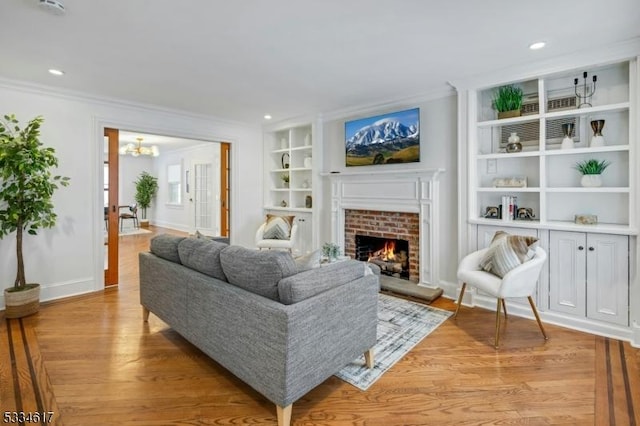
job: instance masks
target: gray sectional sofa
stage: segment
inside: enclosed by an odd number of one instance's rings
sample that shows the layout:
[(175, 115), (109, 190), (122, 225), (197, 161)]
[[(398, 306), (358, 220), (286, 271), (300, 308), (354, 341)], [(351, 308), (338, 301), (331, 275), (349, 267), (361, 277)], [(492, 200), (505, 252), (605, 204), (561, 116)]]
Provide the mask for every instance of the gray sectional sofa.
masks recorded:
[(371, 350), (376, 341), (377, 307), (379, 284), (377, 275), (373, 274), (363, 262), (346, 261), (302, 271), (288, 252), (255, 250), (204, 239), (187, 238), (163, 234), (152, 238), (150, 252), (139, 253), (140, 279), (140, 297), (145, 322), (151, 311), (205, 353), (276, 405), (279, 425), (289, 425), (294, 402), (346, 365), (364, 353), (368, 366), (373, 368), (373, 354)]

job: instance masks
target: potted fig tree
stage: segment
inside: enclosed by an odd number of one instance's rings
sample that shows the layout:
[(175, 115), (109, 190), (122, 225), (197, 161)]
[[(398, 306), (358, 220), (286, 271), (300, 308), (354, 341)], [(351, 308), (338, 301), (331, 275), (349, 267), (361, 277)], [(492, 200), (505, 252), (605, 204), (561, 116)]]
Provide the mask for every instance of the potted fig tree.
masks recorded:
[(145, 171), (143, 171), (135, 182), (136, 190), (135, 199), (141, 210), (142, 216), (140, 223), (143, 228), (147, 228), (149, 223), (146, 214), (147, 208), (149, 208), (153, 197), (154, 197), (158, 188), (157, 178)]
[(40, 229), (54, 227), (57, 218), (52, 201), (53, 194), (59, 185), (67, 187), (70, 178), (52, 174), (52, 169), (58, 167), (58, 160), (52, 147), (44, 147), (40, 139), (40, 127), (44, 119), (39, 116), (31, 120), (23, 129), (14, 115), (6, 115), (0, 121), (0, 238), (16, 232), (17, 272), (13, 287), (4, 289), (6, 318), (18, 318), (32, 314), (39, 310), (40, 285), (36, 283), (28, 283), (26, 279), (23, 251), (23, 239), (25, 230), (29, 235), (36, 235)]

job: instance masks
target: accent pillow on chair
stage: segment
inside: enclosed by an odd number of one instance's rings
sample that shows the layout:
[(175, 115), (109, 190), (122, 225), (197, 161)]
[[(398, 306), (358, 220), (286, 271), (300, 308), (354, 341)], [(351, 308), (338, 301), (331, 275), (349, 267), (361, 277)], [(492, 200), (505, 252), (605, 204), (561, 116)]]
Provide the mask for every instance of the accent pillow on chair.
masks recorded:
[(480, 263), (480, 267), (484, 270), (492, 273), (502, 278), (511, 270), (529, 260), (535, 255), (535, 249), (538, 239), (534, 237), (518, 235), (511, 235), (503, 231), (497, 231), (494, 236), (487, 252)]
[(282, 216), (267, 214), (265, 225), (263, 232), (263, 239), (271, 239), (288, 240), (291, 234), (291, 230), (295, 216)]

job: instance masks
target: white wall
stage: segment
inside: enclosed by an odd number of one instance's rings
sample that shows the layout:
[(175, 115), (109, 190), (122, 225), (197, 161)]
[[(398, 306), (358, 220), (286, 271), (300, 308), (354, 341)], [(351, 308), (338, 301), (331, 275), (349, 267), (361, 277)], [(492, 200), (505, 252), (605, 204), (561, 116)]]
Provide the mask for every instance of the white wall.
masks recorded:
[[(456, 283), (457, 256), (457, 102), (455, 95), (435, 99), (420, 101), (410, 104), (400, 104), (385, 108), (369, 110), (325, 121), (323, 128), (324, 145), (323, 150), (323, 172), (341, 172), (352, 171), (365, 172), (370, 171), (372, 175), (381, 170), (424, 169), (444, 168), (445, 172), (440, 176), (440, 237), (439, 248), (436, 254), (439, 264), (441, 281)], [(347, 169), (345, 165), (344, 122), (353, 119), (372, 116), (416, 107), (420, 107), (420, 163), (413, 163), (352, 167)], [(323, 183), (323, 200), (326, 200), (321, 207), (320, 214), (321, 243), (331, 240), (331, 190), (327, 177)], [(381, 193), (381, 198), (386, 195)]]
[[(15, 113), (22, 124), (40, 114), (46, 119), (41, 129), (42, 141), (48, 146), (55, 148), (60, 164), (58, 172), (71, 178), (70, 186), (59, 190), (52, 198), (59, 218), (55, 228), (44, 230), (37, 236), (26, 236), (24, 243), (27, 280), (42, 284), (42, 301), (103, 289), (103, 200), (102, 179), (103, 157), (103, 127), (110, 127), (193, 139), (231, 142), (232, 171), (231, 234), (232, 243), (251, 246), (256, 223), (261, 220), (261, 197), (256, 192), (239, 190), (239, 188), (261, 188), (262, 164), (262, 138), (260, 128), (216, 119), (125, 103), (72, 95), (53, 90), (12, 81), (0, 80), (0, 114)], [(0, 240), (0, 284), (3, 288), (11, 286), (15, 278), (15, 234)], [(0, 295), (0, 307), (4, 307), (4, 300)]]
[[(120, 155), (119, 160), (119, 169), (118, 174), (119, 182), (119, 198), (118, 205), (130, 205), (135, 203), (135, 197), (136, 191), (135, 182), (143, 171), (147, 171), (153, 175), (152, 170), (153, 170), (154, 158), (147, 156), (141, 156), (135, 157), (128, 155)], [(140, 216), (141, 212), (139, 212), (139, 218)]]
[[(219, 203), (220, 185), (220, 143), (209, 142), (188, 148), (171, 151), (163, 152), (156, 158), (153, 175), (158, 177), (159, 189), (151, 209), (151, 223), (156, 225), (189, 232), (195, 231), (194, 224), (194, 213), (192, 209), (193, 205), (190, 201), (193, 197), (194, 179), (194, 164), (211, 162), (213, 166), (213, 177), (212, 181), (215, 200), (212, 209), (213, 220), (219, 229), (220, 223), (220, 207)], [(185, 171), (189, 171), (189, 183), (190, 193), (186, 192), (186, 183), (183, 179), (182, 192), (182, 205), (174, 205), (168, 204), (168, 196), (167, 175), (168, 165), (180, 164), (182, 169), (182, 178), (186, 177)], [(217, 236), (220, 232), (214, 232)], [(211, 235), (211, 232), (204, 232)]]

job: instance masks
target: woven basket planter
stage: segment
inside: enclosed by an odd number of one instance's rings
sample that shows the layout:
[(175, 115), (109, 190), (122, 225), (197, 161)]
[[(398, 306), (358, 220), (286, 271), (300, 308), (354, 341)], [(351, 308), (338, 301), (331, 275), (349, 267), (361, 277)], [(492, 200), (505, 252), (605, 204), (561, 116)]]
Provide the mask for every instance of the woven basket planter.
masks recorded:
[(35, 283), (35, 286), (25, 290), (14, 292), (15, 291), (8, 292), (9, 288), (4, 290), (5, 309), (5, 318), (21, 318), (38, 312), (40, 303), (40, 285)]
[(517, 110), (512, 110), (508, 111), (498, 112), (498, 119), (512, 118), (521, 116), (521, 110), (519, 109)]

